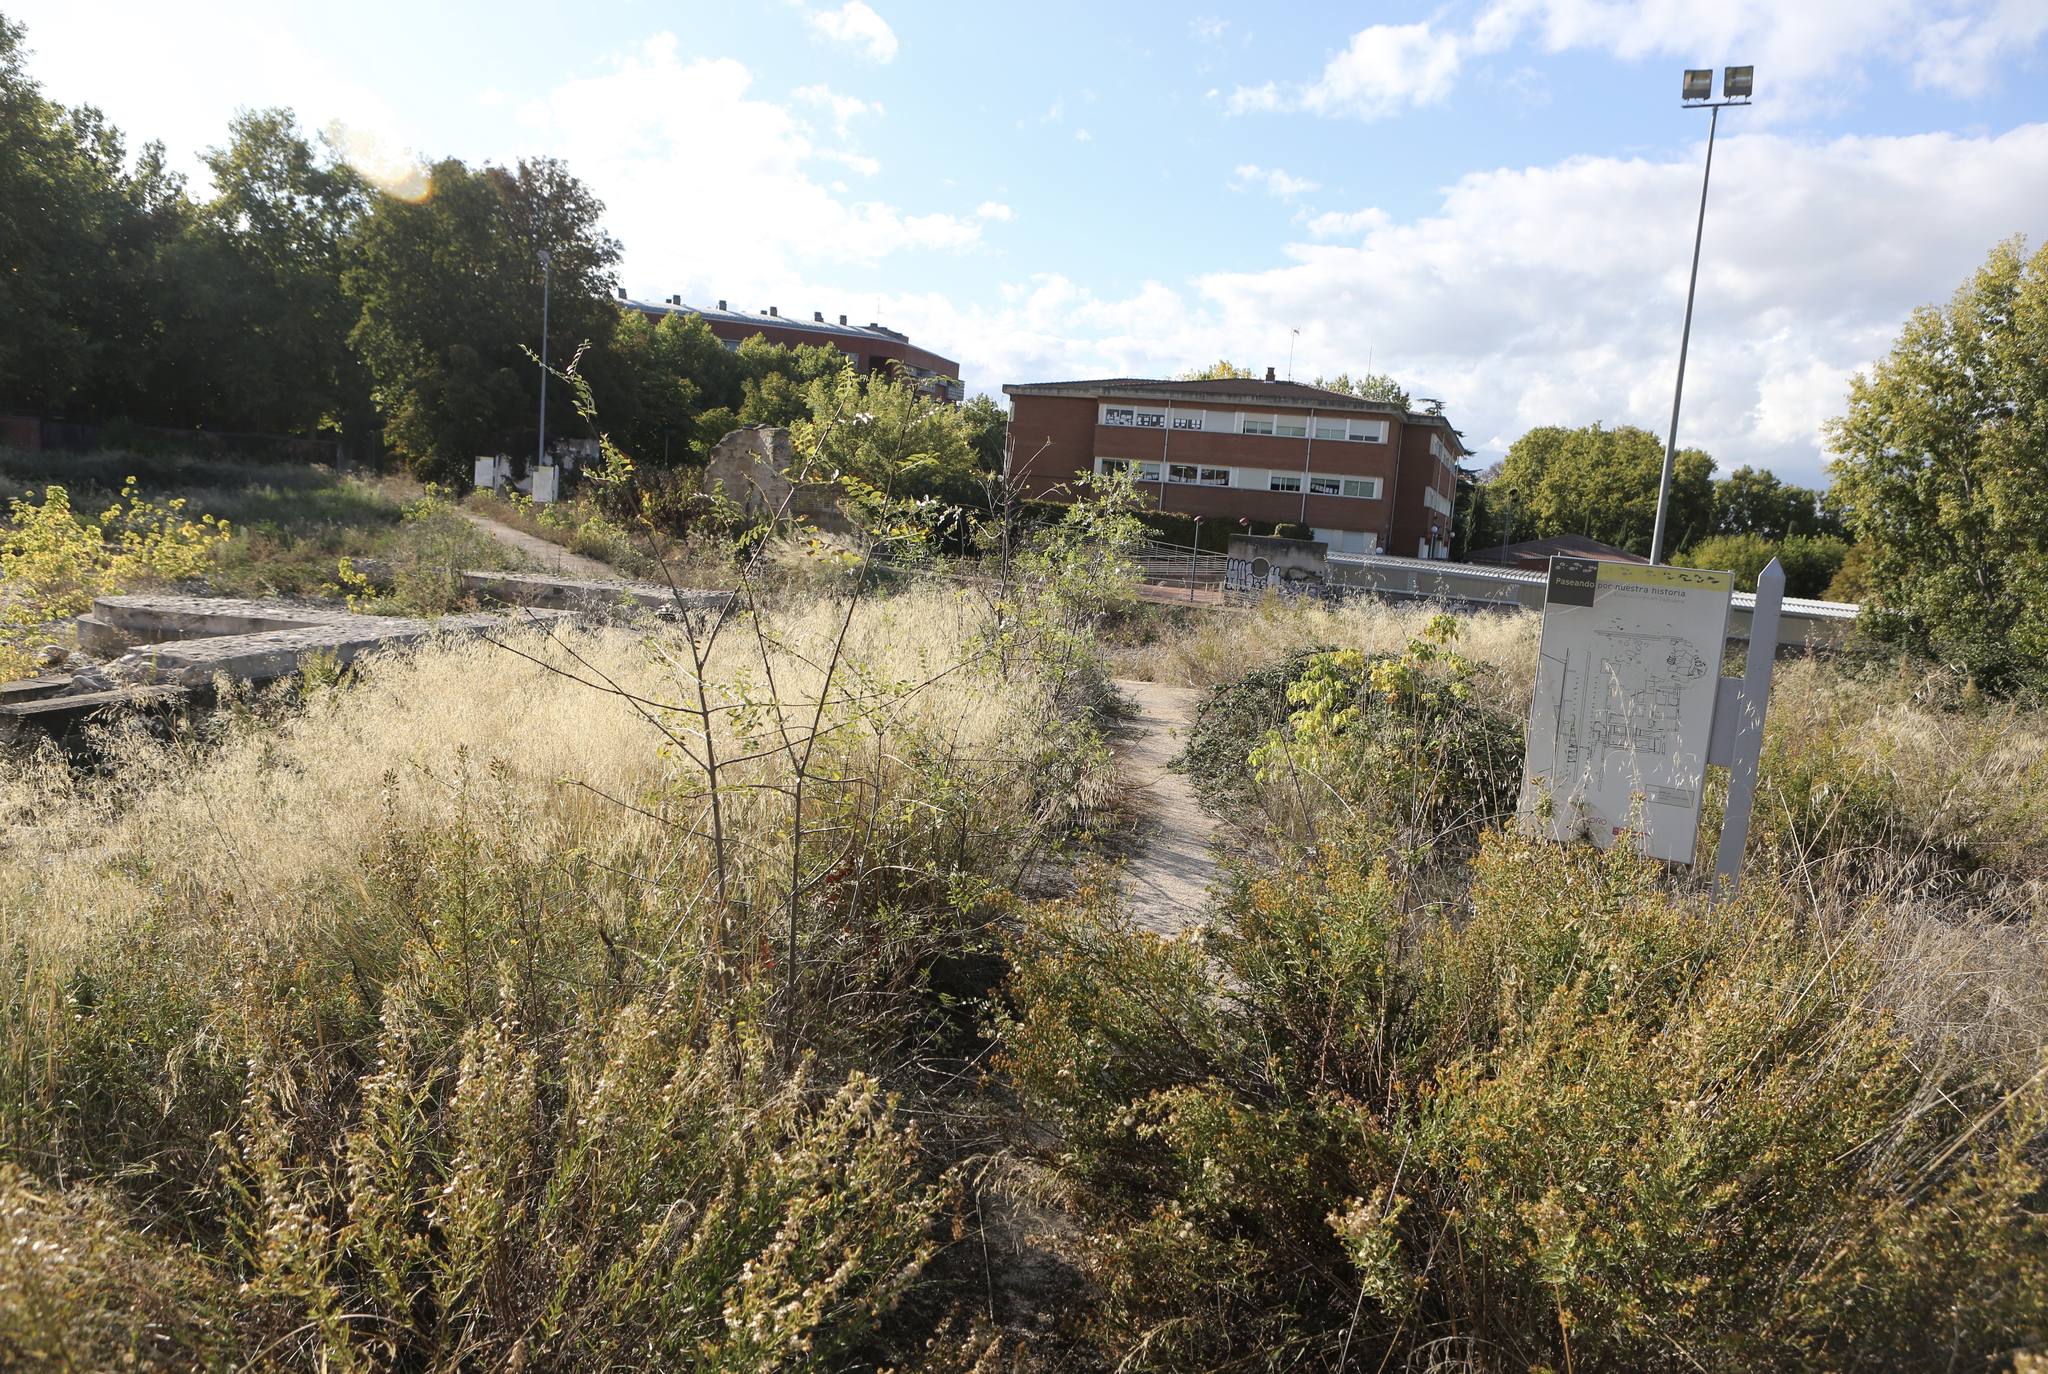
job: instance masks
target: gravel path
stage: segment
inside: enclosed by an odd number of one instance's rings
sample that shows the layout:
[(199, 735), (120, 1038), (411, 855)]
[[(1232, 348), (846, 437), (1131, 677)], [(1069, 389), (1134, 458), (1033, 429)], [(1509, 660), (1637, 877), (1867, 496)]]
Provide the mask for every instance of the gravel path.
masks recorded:
[(536, 569), (565, 576), (602, 581), (626, 581), (622, 574), (607, 563), (573, 552), (557, 544), (462, 507), (458, 506), (456, 512), (503, 544), (519, 552), (532, 562)]
[(1115, 684), (1135, 702), (1138, 713), (1128, 738), (1117, 747), (1125, 773), (1148, 817), (1137, 851), (1125, 865), (1124, 880), (1130, 913), (1140, 927), (1171, 936), (1193, 928), (1201, 923), (1215, 866), (1210, 847), (1217, 823), (1200, 808), (1188, 780), (1166, 766), (1182, 747), (1201, 691), (1122, 679)]

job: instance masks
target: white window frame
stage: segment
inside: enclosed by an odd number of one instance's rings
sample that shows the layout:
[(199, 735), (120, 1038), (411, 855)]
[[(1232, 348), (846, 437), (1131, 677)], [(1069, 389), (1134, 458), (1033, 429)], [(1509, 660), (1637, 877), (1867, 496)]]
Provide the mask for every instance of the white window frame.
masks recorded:
[(1185, 411), (1176, 410), (1171, 413), (1168, 427), (1174, 430), (1191, 431), (1199, 431), (1205, 429), (1204, 412), (1200, 410)]
[(1298, 494), (1302, 489), (1302, 478), (1300, 473), (1285, 473), (1276, 471), (1268, 474), (1268, 491)]
[(1188, 485), (1199, 485), (1200, 465), (1188, 463), (1168, 463), (1165, 470), (1166, 474), (1165, 479), (1169, 484)]
[[(1274, 419), (1272, 415), (1260, 415), (1244, 414), (1239, 417), (1240, 421), (1239, 430), (1240, 434), (1270, 437), (1275, 433)], [(1254, 429), (1253, 425), (1264, 425), (1263, 429)]]
[(1136, 408), (1134, 424), (1137, 428), (1157, 429), (1162, 430), (1167, 429), (1167, 411), (1163, 409)]
[(1109, 457), (1096, 457), (1095, 470), (1098, 475), (1112, 475), (1128, 469), (1134, 469), (1134, 480), (1143, 483), (1155, 483), (1159, 481), (1159, 462), (1151, 460), (1139, 460)]
[(1102, 408), (1100, 424), (1110, 427), (1136, 427), (1136, 407), (1127, 405), (1118, 406), (1105, 404)]
[(1320, 441), (1343, 440), (1348, 437), (1348, 424), (1342, 417), (1333, 418), (1317, 417), (1313, 423), (1311, 436)]
[(1343, 496), (1341, 476), (1311, 473), (1309, 477), (1308, 490), (1310, 495), (1321, 496)]
[(1349, 441), (1381, 443), (1386, 441), (1388, 426), (1385, 420), (1354, 420), (1349, 421), (1350, 432), (1348, 436)]
[(1235, 485), (1235, 471), (1231, 467), (1215, 465), (1198, 465), (1198, 485), (1212, 487), (1231, 487)]
[[(1374, 477), (1344, 477), (1342, 481), (1342, 495), (1354, 499), (1375, 500), (1379, 499), (1381, 487), (1381, 479)], [(1350, 489), (1355, 485), (1364, 489), (1356, 491)]]
[[(1310, 432), (1307, 416), (1288, 416), (1274, 415), (1273, 437), (1300, 438), (1307, 438)], [(1299, 432), (1295, 432), (1290, 428), (1283, 429), (1283, 426), (1299, 426)]]

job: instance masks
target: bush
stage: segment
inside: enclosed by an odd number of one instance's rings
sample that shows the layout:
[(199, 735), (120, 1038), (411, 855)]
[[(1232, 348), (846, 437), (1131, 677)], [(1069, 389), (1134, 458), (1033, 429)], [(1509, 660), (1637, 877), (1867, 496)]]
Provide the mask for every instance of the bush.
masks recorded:
[(143, 583), (195, 577), (207, 567), (215, 547), (230, 537), (230, 529), (211, 514), (188, 519), (182, 497), (159, 503), (141, 496), (131, 476), (116, 500), (95, 517), (75, 513), (65, 486), (46, 486), (41, 503), (18, 498), (10, 503), (8, 523), (0, 530), (0, 627), (0, 682), (22, 676), (29, 670), (37, 643), (69, 632), (68, 620), (87, 612), (96, 596), (124, 591)]
[(1072, 1190), (1077, 1256), (1094, 1285), (1083, 1329), (1101, 1362), (1158, 1368), (1667, 1368), (1722, 1370), (1941, 1367), (1981, 1362), (2040, 1338), (2048, 1313), (2048, 1228), (2036, 1206), (2048, 1109), (2037, 1084), (2018, 1091), (1913, 1053), (1879, 1004), (1880, 972), (1855, 943), (1818, 938), (1767, 895), (1712, 918), (1665, 892), (1658, 868), (1619, 850), (1604, 854), (1493, 836), (1478, 859), (1468, 907), (1411, 923), (1397, 881), (1365, 851), (1345, 849), (1291, 871), (1239, 873), (1205, 947), (1134, 932), (1101, 888), (1045, 910), (1017, 937), (1001, 1055), (1033, 1112), (1059, 1129), (1051, 1157)]
[(1754, 534), (1723, 534), (1704, 539), (1672, 560), (1681, 566), (1733, 570), (1737, 589), (1754, 593), (1761, 572), (1775, 556), (1786, 576), (1784, 594), (1789, 597), (1818, 598), (1826, 593), (1849, 552), (1849, 543), (1835, 535), (1795, 535), (1776, 543)]

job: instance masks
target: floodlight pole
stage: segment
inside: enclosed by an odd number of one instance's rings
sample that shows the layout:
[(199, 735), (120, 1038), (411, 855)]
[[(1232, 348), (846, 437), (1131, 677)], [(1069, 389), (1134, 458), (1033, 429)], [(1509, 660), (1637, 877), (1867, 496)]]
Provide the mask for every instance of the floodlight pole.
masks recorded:
[(539, 259), (543, 269), (543, 329), (541, 342), (540, 367), (539, 435), (538, 440), (537, 466), (545, 466), (546, 403), (548, 386), (548, 331), (549, 281), (551, 273), (551, 253), (544, 249), (539, 252)]
[[(1712, 112), (1689, 283), (1671, 421), (1662, 470), (1649, 562), (1654, 565), (1663, 562), (1664, 543), (1675, 463), (1675, 445), (1694, 304), (1713, 151), (1719, 109), (1731, 105), (1747, 105), (1748, 100), (1724, 100), (1706, 105)], [(1699, 104), (1688, 104), (1684, 108), (1701, 108)]]

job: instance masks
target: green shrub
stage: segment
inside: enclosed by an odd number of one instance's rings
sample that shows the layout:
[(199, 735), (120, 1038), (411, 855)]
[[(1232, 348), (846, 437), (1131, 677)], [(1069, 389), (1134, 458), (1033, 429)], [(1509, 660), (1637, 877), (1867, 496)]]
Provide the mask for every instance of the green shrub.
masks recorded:
[(1502, 697), (1494, 671), (1457, 653), (1458, 620), (1440, 614), (1397, 655), (1338, 649), (1303, 652), (1211, 691), (1197, 709), (1196, 725), (1176, 766), (1188, 773), (1204, 805), (1221, 815), (1255, 817), (1247, 826), (1282, 844), (1313, 845), (1333, 827), (1376, 832), (1420, 869), (1470, 852), (1480, 830), (1498, 820), (1513, 803), (1523, 748), (1520, 724), (1492, 702)]
[(2040, 1339), (2048, 1314), (2048, 1227), (2038, 1209), (2048, 1108), (2037, 1083), (2019, 1091), (1918, 1058), (1874, 998), (1880, 974), (1855, 945), (1818, 937), (1768, 897), (1711, 917), (1665, 892), (1659, 868), (1619, 850), (1604, 854), (1494, 836), (1478, 858), (1468, 909), (1411, 923), (1397, 881), (1355, 849), (1291, 872), (1238, 875), (1205, 949), (1133, 931), (1100, 888), (1052, 908), (1017, 937), (1001, 1053), (1031, 1112), (1059, 1127), (1052, 1158), (1072, 1189), (1077, 1255), (1093, 1284), (1084, 1330), (1103, 1364), (1171, 1368), (1873, 1369), (1965, 1366)]

